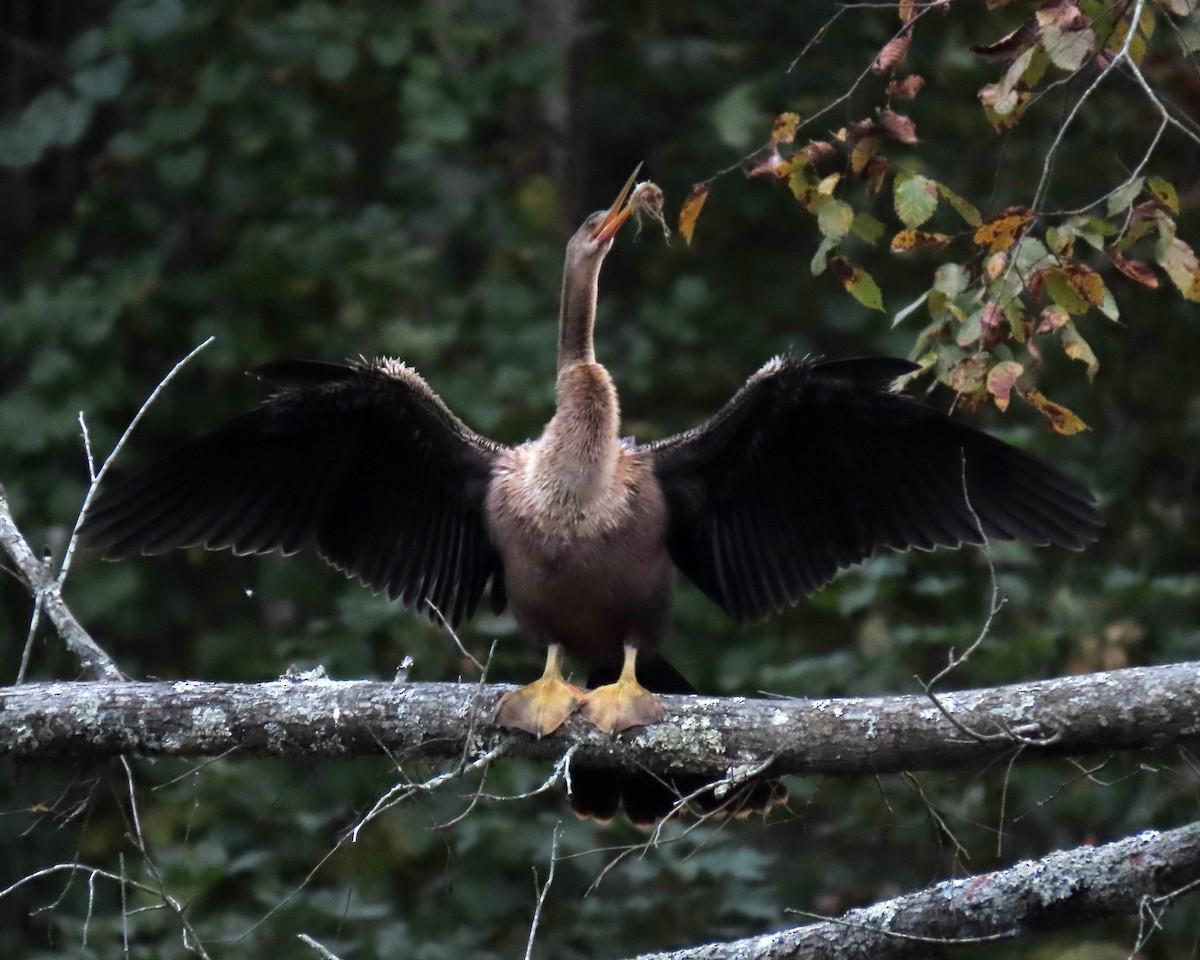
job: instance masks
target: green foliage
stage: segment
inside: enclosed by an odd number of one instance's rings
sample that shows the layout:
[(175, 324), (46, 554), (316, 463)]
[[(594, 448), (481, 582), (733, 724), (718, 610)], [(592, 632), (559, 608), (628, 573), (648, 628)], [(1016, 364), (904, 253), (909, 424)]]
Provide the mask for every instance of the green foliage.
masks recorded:
[[(810, 125), (797, 112), (780, 113), (750, 175), (786, 179), (794, 196), (816, 218), (821, 239), (809, 267), (814, 277), (829, 271), (861, 305), (883, 311), (883, 290), (862, 262), (838, 253), (855, 222), (880, 222), (868, 212), (890, 177), (893, 212), (904, 227), (891, 238), (890, 251), (901, 256), (916, 250), (939, 251), (968, 237), (922, 228), (937, 214), (940, 198), (973, 230), (966, 296), (946, 301), (936, 284), (919, 301), (928, 303), (933, 323), (920, 334), (911, 355), (921, 363), (920, 375), (931, 372), (959, 395), (959, 404), (973, 410), (992, 396), (1003, 411), (1013, 387), (1045, 416), (1054, 431), (1074, 433), (1086, 428), (1081, 419), (1062, 405), (1049, 401), (1033, 385), (1045, 335), (1057, 336), (1066, 355), (1085, 363), (1089, 380), (1095, 377), (1100, 361), (1079, 327), (1065, 318), (1095, 311), (1116, 322), (1121, 312), (1100, 271), (1111, 269), (1152, 289), (1160, 283), (1152, 267), (1126, 255), (1133, 246), (1152, 254), (1186, 301), (1200, 300), (1200, 262), (1189, 243), (1177, 236), (1178, 192), (1163, 176), (1125, 175), (1097, 199), (1095, 186), (1083, 178), (1063, 191), (1074, 204), (1081, 189), (1093, 194), (1073, 210), (1056, 209), (1049, 203), (1055, 160), (1062, 166), (1064, 139), (1081, 110), (1096, 106), (1099, 80), (1121, 65), (1138, 77), (1138, 93), (1163, 117), (1162, 127), (1145, 149), (1136, 169), (1166, 161), (1158, 147), (1161, 131), (1171, 122), (1183, 130), (1182, 122), (1139, 71), (1157, 23), (1181, 12), (1171, 7), (1148, 5), (1111, 10), (1094, 3), (1065, 0), (1042, 5), (1035, 16), (998, 41), (970, 47), (983, 60), (1009, 63), (1001, 78), (977, 91), (985, 113), (998, 134), (1015, 128), (1028, 109), (1062, 86), (1061, 121), (1027, 205), (1009, 206), (985, 220), (977, 206), (946, 184), (910, 169), (895, 170), (887, 150), (919, 143), (914, 118), (894, 111), (891, 102), (918, 98), (926, 84), (920, 73), (879, 81), (857, 99), (879, 98), (873, 114), (805, 145), (795, 146), (797, 135)], [(872, 64), (872, 73), (889, 76), (905, 64), (917, 26), (912, 4), (900, 3), (897, 9), (907, 28), (884, 45)], [(1101, 68), (1101, 78), (1075, 92), (1057, 81), (1038, 91), (1050, 65), (1077, 76), (1094, 57)], [(1105, 255), (1104, 260), (1076, 250), (1077, 239)], [(873, 245), (879, 236), (872, 230), (854, 232), (858, 239)], [(912, 304), (896, 314), (893, 326), (914, 313)], [(1021, 363), (1020, 385), (1010, 376), (1014, 363)], [(687, 236), (694, 230), (695, 213), (688, 211)], [(988, 385), (1003, 382), (1000, 393)]]
[[(44, 51), (60, 66), (0, 120), (4, 195), (30, 216), (6, 221), (0, 309), (0, 478), (30, 539), (60, 555), (88, 480), (76, 413), (84, 411), (94, 450), (102, 456), (163, 373), (205, 336), (218, 338), (152, 408), (127, 453), (130, 467), (248, 407), (259, 394), (239, 371), (270, 358), (395, 354), (416, 365), (467, 423), (506, 442), (536, 434), (551, 409), (557, 284), (564, 238), (587, 211), (605, 202), (639, 158), (675, 204), (772, 129), (770, 178), (715, 180), (692, 246), (621, 236), (602, 277), (599, 352), (621, 387), (627, 431), (647, 440), (696, 423), (774, 352), (913, 354), (930, 379), (959, 390), (958, 406), (1008, 405), (1003, 436), (1053, 459), (1100, 490), (1108, 526), (1103, 542), (1082, 556), (999, 545), (991, 553), (1006, 606), (986, 643), (952, 682), (977, 686), (1107, 666), (1199, 657), (1195, 475), (1194, 318), (1167, 284), (1196, 299), (1195, 201), (1176, 172), (1113, 147), (1154, 133), (1123, 89), (1102, 86), (1060, 145), (1049, 194), (1032, 210), (1046, 150), (1076, 86), (1058, 83), (1087, 39), (1058, 20), (999, 66), (965, 49), (992, 41), (1004, 14), (959, 8), (917, 22), (905, 64), (930, 80), (904, 116), (884, 105), (886, 77), (870, 77), (838, 112), (791, 133), (770, 123), (784, 109), (808, 118), (847, 90), (896, 29), (893, 11), (847, 14), (791, 75), (784, 70), (830, 10), (823, 4), (595, 8), (576, 45), (537, 32), (516, 0), (474, 0), (461, 4), (123, 0)], [(216, 956), (296, 955), (296, 933), (305, 931), (347, 958), (519, 956), (563, 799), (556, 794), (470, 806), (475, 783), (458, 783), (388, 814), (306, 877), (398, 775), (390, 761), (303, 765), (226, 758), (213, 763), (134, 762), (144, 830), (164, 879)], [(919, 779), (973, 858), (961, 863), (908, 781), (792, 781), (792, 810), (763, 823), (667, 830), (668, 843), (617, 858), (643, 837), (626, 826), (568, 825), (535, 953), (545, 956), (615, 956), (749, 934), (792, 922), (788, 906), (831, 913), (945, 876), (1196, 815), (1187, 757), (1114, 759), (1094, 784), (1065, 762)], [(420, 680), (475, 676), (439, 630), (347, 581), (312, 557), (252, 559), (194, 552), (111, 565), (80, 557), (66, 591), (75, 611), (132, 674), (247, 681), (321, 663), (336, 677), (389, 677), (406, 654)], [(688, 585), (681, 586), (669, 655), (702, 690), (813, 696), (912, 692), (976, 635), (990, 596), (989, 566), (981, 553), (882, 556), (776, 620), (739, 631)], [(129, 841), (127, 790), (121, 768), (17, 768), (5, 763), (0, 844), (9, 854), (2, 886), (37, 868), (75, 859), (152, 883)], [(0, 903), (0, 954), (25, 957), (123, 956), (125, 931), (118, 884), (53, 876)], [(479, 657), (500, 637), (493, 679), (529, 679), (539, 655), (506, 621), (481, 617), (461, 639)], [(129, 913), (130, 957), (184, 956), (176, 921), (164, 910)], [(30, 601), (11, 577), (0, 586), (0, 649), (10, 678), (20, 658)], [(1053, 437), (1015, 396), (1038, 397), (1034, 376), (1094, 429), (1068, 440)], [(546, 769), (502, 762), (487, 774), (489, 794), (535, 790)], [(33, 648), (34, 676), (73, 677), (76, 668), (46, 631)], [(1092, 58), (1120, 26), (1089, 11)], [(1125, 926), (1094, 932), (1106, 949), (1133, 942)], [(1191, 949), (1183, 923), (1163, 937), (1164, 951)], [(877, 312), (902, 306), (893, 331)], [(553, 119), (568, 106), (571, 137)], [(130, 912), (152, 902), (128, 890)]]

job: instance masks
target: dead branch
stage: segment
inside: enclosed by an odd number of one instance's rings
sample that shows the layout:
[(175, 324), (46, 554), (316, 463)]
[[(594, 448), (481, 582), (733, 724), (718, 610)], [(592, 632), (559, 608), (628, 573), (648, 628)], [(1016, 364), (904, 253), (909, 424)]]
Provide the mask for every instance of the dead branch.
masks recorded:
[(0, 486), (0, 547), (11, 558), (22, 580), (33, 596), (36, 610), (45, 611), (69, 650), (77, 657), (84, 673), (91, 677), (106, 680), (122, 680), (124, 676), (111, 658), (90, 636), (66, 606), (62, 596), (62, 584), (49, 563), (44, 562), (35, 555), (14, 521), (2, 486)]
[[(109, 682), (51, 682), (0, 688), (0, 754), (43, 759), (159, 756), (274, 755), (294, 758), (400, 755), (408, 761), (461, 762), (491, 754), (556, 761), (574, 746), (573, 763), (721, 776), (772, 757), (770, 771), (777, 774), (870, 774), (979, 766), (1020, 752), (1019, 760), (1140, 748), (1159, 748), (1200, 737), (1200, 664), (1195, 662), (1108, 672), (939, 695), (943, 709), (971, 729), (1010, 729), (1020, 740), (969, 738), (923, 695), (806, 700), (665, 696), (665, 721), (615, 738), (600, 733), (577, 717), (543, 740), (497, 728), (488, 719), (508, 685), (286, 679), (256, 684)], [(1047, 729), (1060, 733), (1055, 739), (1041, 736)]]
[(1194, 890), (1200, 880), (1200, 822), (1168, 831), (1149, 831), (1108, 844), (1056, 852), (991, 873), (942, 882), (929, 888), (804, 926), (728, 943), (715, 943), (673, 952), (641, 955), (637, 960), (813, 960), (827, 957), (888, 959), (927, 956), (932, 951), (1009, 939), (1124, 914), (1156, 917), (1176, 898)]

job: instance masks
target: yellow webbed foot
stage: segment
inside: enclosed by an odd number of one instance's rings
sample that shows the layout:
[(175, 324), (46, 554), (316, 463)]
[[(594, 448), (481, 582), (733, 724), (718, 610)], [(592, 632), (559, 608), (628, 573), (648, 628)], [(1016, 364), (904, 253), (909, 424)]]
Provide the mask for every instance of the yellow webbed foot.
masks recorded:
[(593, 689), (584, 695), (583, 710), (586, 719), (599, 730), (606, 733), (614, 733), (635, 727), (648, 725), (659, 721), (665, 716), (665, 710), (660, 699), (642, 686), (637, 680), (635, 671), (636, 649), (627, 645), (625, 652), (625, 660), (620, 677), (616, 682)]
[(551, 733), (564, 723), (575, 710), (584, 696), (584, 691), (562, 678), (559, 663), (562, 650), (556, 645), (550, 645), (545, 671), (539, 680), (504, 695), (499, 702), (492, 721), (505, 727), (523, 730), (539, 738)]

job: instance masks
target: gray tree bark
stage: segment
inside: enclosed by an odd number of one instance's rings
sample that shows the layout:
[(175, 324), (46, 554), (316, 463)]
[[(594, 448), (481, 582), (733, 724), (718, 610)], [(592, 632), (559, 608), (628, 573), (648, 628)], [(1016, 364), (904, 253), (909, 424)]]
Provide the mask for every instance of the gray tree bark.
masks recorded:
[(940, 709), (926, 695), (805, 700), (665, 696), (665, 721), (615, 737), (600, 734), (577, 716), (543, 739), (498, 728), (490, 722), (497, 700), (511, 686), (458, 683), (395, 683), (288, 678), (256, 684), (109, 682), (34, 683), (0, 689), (0, 753), (30, 758), (101, 758), (125, 754), (156, 756), (274, 755), (302, 758), (393, 754), (433, 762), (481, 756), (498, 750), (505, 755), (554, 761), (573, 748), (573, 763), (723, 776), (766, 764), (776, 774), (869, 774), (978, 766), (1002, 757), (1023, 760), (1124, 749), (1161, 747), (1200, 738), (1200, 663), (1130, 669), (939, 695)]
[(931, 951), (1014, 938), (1032, 933), (1072, 927), (1082, 922), (1139, 912), (1143, 925), (1130, 953), (1137, 954), (1165, 908), (1177, 897), (1200, 885), (1200, 822), (1167, 831), (1149, 831), (1108, 844), (1054, 852), (1036, 861), (1025, 861), (995, 872), (942, 882), (925, 890), (847, 912), (840, 917), (753, 938), (642, 956), (636, 960), (817, 960), (821, 958), (888, 960), (929, 956)]

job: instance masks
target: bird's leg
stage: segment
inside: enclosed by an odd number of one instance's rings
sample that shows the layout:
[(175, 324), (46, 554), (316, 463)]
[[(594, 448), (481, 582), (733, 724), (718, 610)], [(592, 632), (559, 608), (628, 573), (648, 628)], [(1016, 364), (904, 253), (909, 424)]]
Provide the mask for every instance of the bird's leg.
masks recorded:
[(562, 651), (560, 644), (551, 643), (548, 648), (546, 663), (542, 677), (532, 683), (504, 695), (499, 702), (492, 721), (502, 726), (523, 730), (540, 738), (555, 731), (574, 711), (584, 695), (584, 691), (563, 679), (560, 666)]
[(665, 711), (660, 699), (642, 686), (637, 680), (636, 669), (637, 648), (627, 643), (624, 648), (624, 662), (618, 681), (588, 691), (584, 696), (583, 710), (586, 719), (602, 732), (613, 733), (658, 722), (663, 718)]

